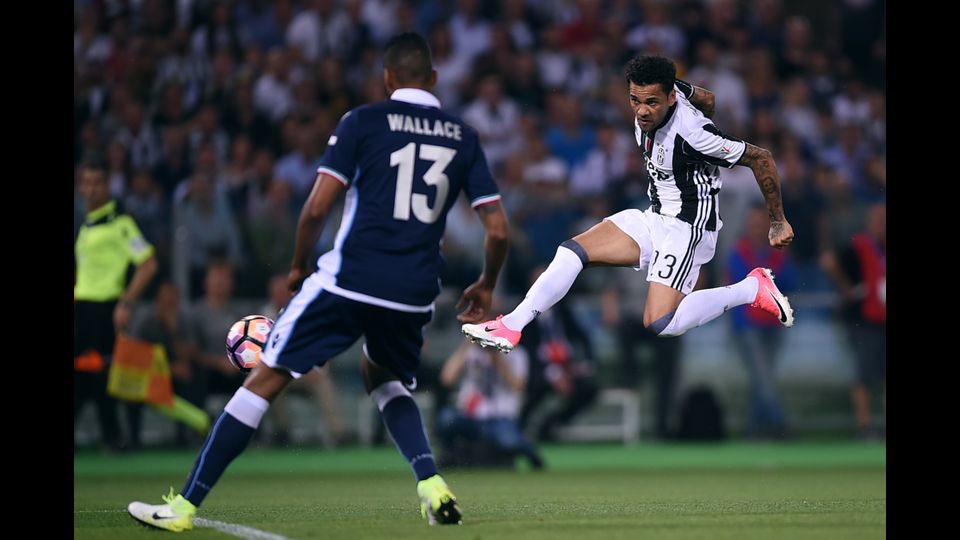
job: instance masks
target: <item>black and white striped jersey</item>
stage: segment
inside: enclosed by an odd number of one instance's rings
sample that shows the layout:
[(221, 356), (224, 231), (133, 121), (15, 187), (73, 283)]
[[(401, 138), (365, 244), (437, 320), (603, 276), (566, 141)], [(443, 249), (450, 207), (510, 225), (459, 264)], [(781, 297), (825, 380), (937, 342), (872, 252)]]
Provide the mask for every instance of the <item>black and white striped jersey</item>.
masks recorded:
[(721, 229), (717, 195), (722, 185), (718, 166), (732, 168), (742, 156), (746, 146), (742, 140), (722, 133), (677, 89), (675, 103), (660, 126), (650, 134), (643, 133), (635, 119), (635, 133), (638, 144), (643, 151), (650, 182), (648, 190), (652, 211), (664, 215), (673, 216), (698, 228), (714, 231)]

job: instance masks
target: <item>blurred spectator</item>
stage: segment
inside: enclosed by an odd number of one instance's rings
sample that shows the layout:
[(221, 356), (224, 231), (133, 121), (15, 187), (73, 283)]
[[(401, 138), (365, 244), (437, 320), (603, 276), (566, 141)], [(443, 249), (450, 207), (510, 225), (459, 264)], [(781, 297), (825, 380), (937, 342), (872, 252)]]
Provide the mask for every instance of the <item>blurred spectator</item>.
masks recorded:
[[(300, 126), (296, 131), (296, 146), (294, 150), (279, 159), (273, 169), (273, 174), (276, 181), (287, 184), (290, 188), (292, 193), (297, 201), (305, 201), (310, 192), (317, 177), (317, 170), (321, 157), (317, 150), (316, 139), (310, 126)], [(302, 204), (295, 204), (294, 207), (299, 208)]]
[(604, 326), (614, 332), (617, 340), (619, 371), (616, 378), (616, 386), (634, 389), (643, 381), (651, 381), (654, 394), (654, 435), (657, 439), (664, 440), (673, 437), (670, 422), (680, 370), (681, 336), (661, 337), (643, 325), (644, 300), (647, 296), (648, 283), (645, 275), (632, 269), (620, 268), (610, 268), (607, 275), (608, 281), (602, 296), (602, 319)]
[(123, 125), (117, 132), (117, 139), (124, 146), (128, 153), (130, 165), (137, 168), (154, 166), (160, 157), (160, 148), (156, 133), (144, 117), (143, 108), (139, 103), (131, 102), (124, 107), (123, 114)]
[(824, 149), (820, 157), (823, 163), (837, 170), (843, 180), (849, 184), (858, 199), (865, 200), (869, 198), (870, 193), (865, 176), (867, 162), (871, 153), (868, 146), (862, 137), (862, 129), (857, 123), (848, 123), (840, 127), (840, 137), (838, 142)]
[[(781, 349), (783, 338), (783, 326), (776, 318), (758, 308), (745, 305), (732, 309), (731, 320), (734, 340), (747, 370), (750, 392), (749, 412), (747, 416), (746, 433), (749, 438), (765, 439), (769, 438), (778, 439), (787, 437), (790, 433), (780, 393), (776, 385), (776, 361)], [(745, 229), (727, 260), (726, 271), (726, 281), (730, 283), (757, 267), (769, 268), (775, 276), (778, 288), (786, 294), (795, 289), (795, 271), (787, 251), (771, 248), (768, 240), (769, 218), (765, 207), (757, 206), (750, 209), (746, 218)]]
[(882, 434), (880, 427), (872, 423), (872, 392), (880, 393), (885, 411), (886, 328), (886, 204), (875, 204), (869, 208), (863, 230), (853, 236), (850, 242), (840, 247), (838, 251), (831, 251), (824, 254), (822, 264), (836, 284), (841, 300), (840, 311), (856, 363), (855, 379), (851, 393), (851, 397), (858, 429), (862, 438), (874, 438)]
[[(242, 383), (245, 377), (226, 357), (225, 346), (227, 332), (234, 322), (249, 314), (240, 312), (233, 301), (234, 273), (230, 264), (222, 260), (213, 259), (205, 268), (203, 298), (191, 304), (189, 311), (189, 322), (196, 344), (195, 355), (196, 381), (200, 398), (205, 400), (214, 394), (232, 395)], [(204, 403), (196, 403), (202, 407)]]
[(720, 63), (720, 45), (716, 40), (708, 38), (700, 41), (696, 51), (697, 62), (685, 79), (692, 84), (706, 88), (718, 96), (722, 96), (717, 102), (713, 119), (718, 126), (732, 133), (740, 133), (747, 126), (749, 111), (746, 87), (743, 80), (734, 71)]
[(535, 469), (544, 467), (543, 460), (521, 429), (518, 419), (523, 393), (527, 378), (528, 362), (523, 348), (516, 348), (510, 356), (493, 349), (484, 349), (465, 340), (444, 363), (440, 378), (442, 384), (449, 387), (459, 386), (455, 408), (449, 406), (438, 415), (437, 435), (442, 440), (445, 462), (456, 461), (458, 451), (463, 452), (463, 445), (458, 449), (456, 443), (459, 438), (465, 439), (474, 445), (479, 442), (490, 443), (498, 450), (511, 455), (523, 455)]
[[(159, 344), (164, 347), (169, 363), (174, 393), (196, 406), (203, 407), (204, 388), (198, 384), (194, 362), (196, 354), (196, 345), (188, 316), (180, 303), (180, 293), (172, 282), (164, 282), (158, 287), (156, 297), (150, 310), (141, 312), (131, 325), (131, 335), (137, 338)], [(185, 424), (176, 423), (175, 442), (177, 446), (185, 446), (190, 440), (190, 431)], [(134, 415), (139, 416), (140, 408), (136, 407)], [(131, 426), (139, 434), (139, 429)]]
[(570, 178), (570, 194), (575, 197), (588, 196), (600, 194), (607, 190), (610, 184), (625, 173), (627, 166), (628, 154), (636, 152), (634, 140), (609, 124), (601, 124), (597, 127), (596, 136), (596, 146), (588, 152), (586, 159), (572, 171)]
[(240, 0), (237, 6), (237, 26), (240, 39), (247, 47), (256, 46), (263, 50), (268, 50), (284, 44), (286, 30), (293, 16), (293, 2), (289, 0)]
[(127, 190), (130, 167), (126, 149), (124, 145), (119, 138), (115, 138), (108, 144), (106, 157), (107, 163), (107, 178), (109, 185), (110, 196), (114, 198), (122, 198)]
[(163, 191), (165, 197), (170, 200), (179, 182), (190, 175), (191, 166), (189, 149), (187, 145), (187, 134), (185, 126), (173, 125), (163, 130), (163, 149), (159, 160), (153, 170), (153, 176)]
[(201, 144), (206, 143), (211, 145), (217, 165), (221, 166), (226, 162), (230, 149), (230, 140), (226, 132), (220, 125), (220, 113), (217, 106), (212, 103), (205, 103), (199, 108), (193, 128), (188, 136), (191, 153), (194, 157), (198, 154)]
[(152, 94), (157, 95), (169, 82), (176, 81), (183, 86), (186, 107), (191, 109), (198, 105), (203, 97), (212, 74), (209, 58), (192, 53), (190, 46), (190, 38), (186, 28), (179, 26), (167, 38), (154, 42), (162, 47)]
[(324, 54), (342, 55), (349, 44), (349, 36), (351, 32), (350, 22), (345, 12), (340, 9), (333, 0), (306, 0), (303, 4), (304, 9), (294, 16), (286, 32), (286, 44), (291, 50), (294, 63), (313, 64)]
[(191, 46), (193, 54), (202, 57), (213, 57), (217, 51), (224, 50), (233, 58), (239, 58), (242, 53), (242, 46), (237, 27), (234, 20), (235, 8), (229, 0), (216, 0), (212, 2), (205, 2), (207, 7), (191, 36)]
[(254, 99), (257, 109), (269, 117), (272, 122), (277, 122), (289, 112), (293, 104), (293, 99), (288, 56), (283, 49), (275, 48), (269, 51), (267, 59), (267, 71), (257, 79), (254, 88)]
[[(559, 406), (543, 415), (535, 429), (539, 441), (555, 441), (557, 428), (568, 425), (577, 415), (593, 404), (597, 397), (599, 389), (595, 378), (594, 350), (591, 336), (575, 318), (567, 301), (562, 300), (550, 309), (540, 314), (524, 331), (523, 346), (530, 354), (530, 371), (526, 397), (520, 417), (520, 424), (525, 430), (545, 398), (552, 394), (558, 395), (561, 401)], [(532, 272), (529, 283), (533, 283), (546, 267), (538, 266)], [(574, 345), (580, 345), (576, 351)]]
[(656, 0), (644, 3), (644, 22), (627, 33), (627, 43), (636, 51), (642, 51), (646, 54), (658, 54), (676, 59), (683, 59), (686, 45), (684, 35), (678, 26), (671, 22), (668, 11), (669, 3)]
[(545, 134), (545, 139), (552, 154), (564, 161), (569, 170), (586, 160), (588, 154), (596, 145), (595, 130), (583, 121), (581, 104), (576, 97), (568, 93), (557, 93), (548, 96), (549, 126)]
[(270, 147), (273, 143), (273, 130), (268, 116), (256, 108), (253, 93), (253, 84), (247, 79), (241, 79), (234, 90), (231, 101), (224, 104), (223, 123), (225, 129), (233, 136), (243, 133), (250, 137), (251, 141), (256, 148)]
[(270, 183), (263, 205), (250, 217), (247, 232), (252, 250), (252, 258), (247, 258), (247, 264), (255, 267), (258, 282), (264, 282), (270, 275), (287, 270), (293, 258), (294, 238), (296, 230), (296, 218), (290, 210), (292, 202), (292, 190), (289, 184), (275, 180)]
[(515, 101), (503, 95), (503, 82), (500, 74), (492, 73), (481, 79), (477, 98), (464, 109), (463, 118), (472, 127), (477, 130), (489, 165), (492, 170), (498, 170), (507, 156), (519, 149), (522, 143), (519, 131), (520, 110)]
[(488, 50), (491, 45), (491, 31), (489, 22), (482, 18), (479, 11), (479, 0), (456, 0), (457, 9), (449, 20), (448, 25), (455, 54), (462, 55), (471, 61), (478, 55)]
[(128, 194), (123, 198), (124, 208), (139, 225), (146, 240), (155, 246), (158, 254), (158, 259), (165, 260), (169, 257), (169, 218), (166, 200), (162, 191), (153, 179), (149, 171), (145, 169), (139, 169), (133, 173)]
[(214, 189), (213, 178), (209, 173), (196, 172), (187, 185), (187, 192), (183, 202), (175, 206), (173, 216), (173, 239), (172, 268), (174, 281), (186, 298), (195, 299), (202, 294), (204, 277), (208, 272), (207, 267), (213, 259), (226, 259), (232, 264), (239, 264), (242, 260), (240, 238), (237, 227), (230, 213), (228, 204), (223, 194)]

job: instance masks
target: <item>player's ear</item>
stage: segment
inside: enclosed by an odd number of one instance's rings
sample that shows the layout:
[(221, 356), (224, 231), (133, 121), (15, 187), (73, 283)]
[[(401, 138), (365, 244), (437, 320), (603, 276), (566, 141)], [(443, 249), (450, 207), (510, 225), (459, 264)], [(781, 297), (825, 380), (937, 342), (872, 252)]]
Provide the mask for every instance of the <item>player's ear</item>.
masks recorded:
[(395, 88), (392, 73), (388, 69), (384, 68), (383, 71), (383, 76), (384, 84), (386, 88), (388, 94), (391, 94)]
[(668, 104), (669, 106), (673, 106), (676, 102), (676, 89), (672, 87), (668, 95)]
[(429, 83), (429, 87), (432, 88), (436, 85), (437, 81), (437, 77), (438, 77), (436, 69), (432, 69), (430, 78)]

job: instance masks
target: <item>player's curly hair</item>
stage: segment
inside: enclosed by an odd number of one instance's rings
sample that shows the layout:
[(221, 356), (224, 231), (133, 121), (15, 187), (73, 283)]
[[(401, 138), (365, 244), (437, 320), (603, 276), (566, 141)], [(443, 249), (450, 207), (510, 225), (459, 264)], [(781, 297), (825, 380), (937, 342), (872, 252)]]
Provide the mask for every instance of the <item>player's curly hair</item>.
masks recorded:
[(384, 59), (384, 67), (392, 72), (400, 83), (417, 83), (421, 84), (429, 82), (433, 71), (430, 48), (425, 38), (415, 32), (406, 32), (397, 35), (390, 39), (385, 46)]
[(632, 82), (639, 86), (646, 86), (652, 84), (660, 84), (666, 95), (672, 90), (676, 79), (676, 67), (673, 61), (661, 56), (642, 55), (635, 57), (629, 61), (624, 70), (624, 74), (628, 82)]

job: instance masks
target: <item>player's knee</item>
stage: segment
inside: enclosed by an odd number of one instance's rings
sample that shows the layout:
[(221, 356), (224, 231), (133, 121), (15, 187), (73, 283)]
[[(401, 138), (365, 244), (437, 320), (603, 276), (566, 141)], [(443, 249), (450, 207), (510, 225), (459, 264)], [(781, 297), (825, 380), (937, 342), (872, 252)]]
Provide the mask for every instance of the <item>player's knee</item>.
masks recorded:
[(644, 326), (653, 332), (658, 336), (663, 337), (668, 337), (673, 335), (667, 330), (675, 315), (677, 310), (673, 310), (665, 315), (656, 318), (652, 315), (647, 313), (644, 314)]
[(580, 260), (585, 269), (589, 263), (589, 258), (585, 249), (574, 239), (568, 239), (560, 244), (558, 251), (562, 248), (566, 248), (575, 254)]

